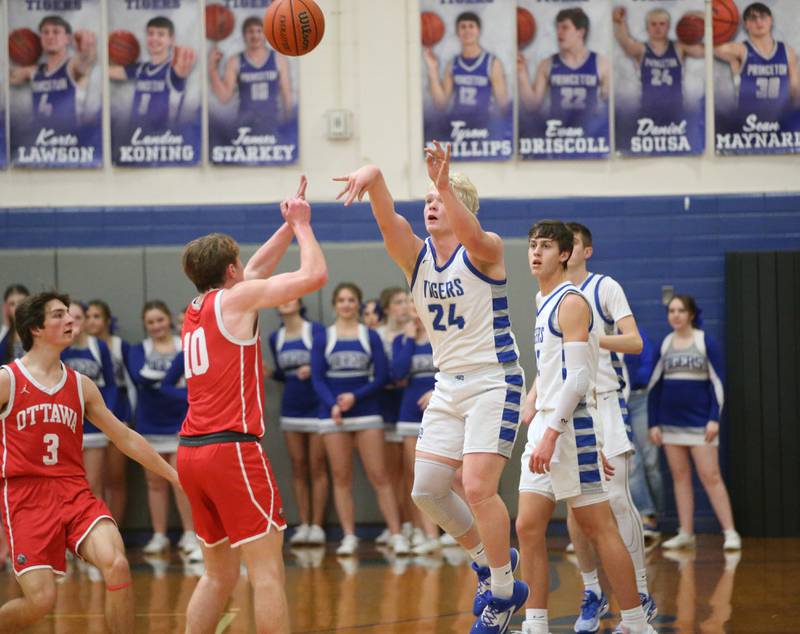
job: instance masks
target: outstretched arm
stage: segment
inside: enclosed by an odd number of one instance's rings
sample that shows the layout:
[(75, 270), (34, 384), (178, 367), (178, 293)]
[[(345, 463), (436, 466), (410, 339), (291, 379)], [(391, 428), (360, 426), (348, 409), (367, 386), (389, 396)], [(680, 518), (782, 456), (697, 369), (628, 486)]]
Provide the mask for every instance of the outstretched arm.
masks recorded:
[[(272, 274), (291, 243), (294, 233), (291, 227), (285, 222), (257, 251), (248, 261), (244, 271), (244, 280), (259, 279), (266, 279)], [(304, 200), (307, 186), (307, 180), (305, 176), (301, 176), (299, 188), (296, 194), (296, 198)]]
[(740, 71), (746, 55), (746, 48), (744, 44), (740, 42), (730, 42), (714, 47), (714, 57), (729, 64), (733, 73), (737, 75)]
[(639, 64), (645, 52), (645, 45), (631, 36), (626, 21), (626, 9), (623, 7), (615, 7), (612, 14), (613, 22), (614, 36), (626, 55), (632, 58)]
[(470, 256), (479, 261), (489, 264), (499, 264), (503, 262), (503, 246), (501, 238), (495, 233), (483, 230), (475, 214), (469, 211), (459, 199), (451, 187), (449, 179), (449, 168), (451, 147), (448, 143), (445, 150), (438, 142), (434, 140), (434, 146), (425, 148), (428, 173), (441, 197), (448, 216), (449, 221), (458, 240), (465, 248)]
[(79, 376), (83, 392), (86, 417), (98, 428), (105, 433), (118, 449), (150, 471), (166, 479), (173, 484), (179, 486), (178, 474), (143, 438), (120, 421), (113, 414), (106, 406), (98, 388), (91, 380), (83, 376)]
[(680, 42), (676, 42), (676, 47), (682, 60), (688, 57), (702, 59), (705, 57), (705, 47), (703, 43), (691, 45), (684, 44)]
[(490, 78), (492, 86), (494, 98), (498, 108), (503, 112), (507, 108), (510, 102), (507, 85), (502, 64), (499, 59), (494, 58), (490, 72)]
[(365, 165), (349, 175), (335, 178), (333, 180), (347, 183), (336, 199), (345, 198), (344, 205), (348, 206), (355, 200), (361, 201), (365, 193), (369, 195), (372, 212), (380, 230), (389, 255), (405, 274), (407, 279), (411, 278), (417, 257), (423, 245), (422, 240), (414, 234), (409, 222), (395, 210), (393, 200), (379, 168), (374, 165)]
[(74, 42), (77, 54), (70, 59), (70, 71), (75, 82), (79, 82), (84, 78), (89, 75), (97, 59), (96, 42), (96, 36), (92, 31), (86, 30), (80, 30), (75, 33)]
[(431, 48), (428, 47), (423, 49), (423, 55), (427, 66), (429, 83), (431, 98), (435, 106), (439, 109), (444, 109), (449, 102), (453, 90), (452, 69), (450, 65), (446, 67), (444, 81), (440, 80), (439, 71), (439, 60), (433, 52)]
[(12, 66), (9, 73), (9, 83), (13, 86), (17, 86), (22, 85), (30, 81), (33, 77), (36, 71), (36, 65), (32, 65), (30, 66)]

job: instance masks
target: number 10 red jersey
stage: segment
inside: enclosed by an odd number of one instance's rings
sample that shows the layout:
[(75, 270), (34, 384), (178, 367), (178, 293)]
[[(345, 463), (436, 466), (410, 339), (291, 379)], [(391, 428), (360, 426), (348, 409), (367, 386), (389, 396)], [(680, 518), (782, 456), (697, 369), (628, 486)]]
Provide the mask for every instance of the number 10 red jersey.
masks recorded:
[(228, 333), (222, 320), (221, 303), (224, 290), (213, 290), (192, 301), (186, 311), (182, 333), (185, 373), (188, 390), (189, 409), (181, 430), (181, 436), (192, 436), (229, 431), (262, 436), (264, 432), (262, 397), (263, 384), (261, 346), (258, 328), (250, 339), (241, 340)]
[(0, 416), (2, 423), (2, 466), (0, 475), (5, 479), (25, 476), (44, 477), (85, 476), (82, 455), (84, 401), (80, 381), (81, 375), (62, 364), (63, 375), (61, 381), (51, 388), (45, 388), (32, 377), (21, 361), (17, 360), (10, 365), (1, 367), (11, 376), (10, 399)]

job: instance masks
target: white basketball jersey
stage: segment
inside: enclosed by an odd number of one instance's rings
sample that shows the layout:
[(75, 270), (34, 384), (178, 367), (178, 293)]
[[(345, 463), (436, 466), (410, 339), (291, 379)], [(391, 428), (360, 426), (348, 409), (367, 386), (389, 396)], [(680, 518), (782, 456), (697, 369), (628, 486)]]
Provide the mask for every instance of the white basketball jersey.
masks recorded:
[[(632, 313), (622, 287), (611, 277), (590, 272), (587, 277), (580, 285), (580, 290), (589, 300), (592, 307), (595, 323), (603, 329), (600, 334), (611, 335), (616, 333), (616, 322)], [(596, 388), (598, 393), (618, 390), (624, 387), (624, 381), (622, 355), (600, 348)]]
[[(563, 300), (568, 294), (575, 294), (592, 304), (571, 282), (563, 282), (546, 296), (542, 296), (537, 302), (537, 314), (534, 337), (537, 372), (537, 390), (536, 409), (540, 411), (554, 410), (558, 402), (559, 394), (567, 374), (563, 346), (563, 337), (558, 324), (558, 311)], [(595, 384), (598, 367), (599, 339), (597, 321), (592, 318), (589, 330), (589, 365), (588, 369), (590, 384), (586, 395), (579, 406), (595, 406)]]
[(412, 298), (429, 337), (435, 366), (444, 373), (461, 373), (494, 364), (518, 363), (519, 354), (511, 327), (507, 296), (507, 280), (493, 280), (483, 274), (471, 263), (463, 246), (459, 245), (446, 264), (439, 267), (436, 262), (436, 254), (431, 239), (427, 238), (418, 256), (411, 282)]

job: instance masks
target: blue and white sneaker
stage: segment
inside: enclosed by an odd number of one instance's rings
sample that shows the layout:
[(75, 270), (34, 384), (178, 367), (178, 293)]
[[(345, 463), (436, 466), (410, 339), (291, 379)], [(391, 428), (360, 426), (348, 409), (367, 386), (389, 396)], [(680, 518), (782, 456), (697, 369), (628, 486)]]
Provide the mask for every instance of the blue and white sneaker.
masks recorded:
[[(487, 603), (491, 587), (491, 575), (489, 567), (480, 567), (474, 561), (471, 565), (478, 577), (478, 584), (473, 603), (472, 614), (477, 617), (482, 613)], [(510, 550), (510, 561), (513, 574), (518, 567), (519, 561), (519, 554), (518, 550), (512, 547)]]
[(639, 593), (642, 607), (645, 614), (646, 621), (651, 624), (653, 623), (658, 613), (657, 607), (653, 597), (649, 594)]
[(609, 603), (602, 590), (599, 598), (592, 590), (584, 590), (584, 596), (579, 617), (576, 621), (574, 627), (574, 631), (580, 634), (587, 634), (597, 632), (600, 627), (600, 620), (609, 612)]
[(470, 634), (505, 634), (508, 630), (512, 617), (527, 601), (529, 594), (529, 587), (523, 582), (515, 579), (512, 595), (509, 599), (494, 598), (489, 590), (486, 606), (470, 630)]

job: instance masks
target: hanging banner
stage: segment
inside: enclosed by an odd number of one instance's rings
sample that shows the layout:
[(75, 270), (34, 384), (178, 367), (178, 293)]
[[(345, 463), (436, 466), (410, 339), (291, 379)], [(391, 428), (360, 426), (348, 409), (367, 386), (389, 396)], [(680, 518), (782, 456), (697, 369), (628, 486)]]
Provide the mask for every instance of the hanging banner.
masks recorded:
[(58, 2), (30, 1), (8, 2), (8, 38), (10, 98), (9, 102), (11, 162), (16, 167), (50, 168), (94, 168), (102, 165), (102, 75), (97, 51), (101, 22), (100, 0), (65, 0)]
[(212, 163), (226, 165), (263, 165), (290, 164), (298, 161), (298, 110), (297, 105), (298, 59), (281, 55), (270, 48), (263, 34), (263, 16), (271, 0), (249, 0), (244, 8), (235, 8), (231, 2), (207, 4), (205, 8), (206, 37), (208, 41), (208, 113), (209, 158)]
[(701, 154), (705, 147), (705, 50), (704, 44), (705, 14), (704, 0), (652, 0), (645, 3), (638, 0), (615, 0), (612, 12), (612, 25), (614, 36), (615, 149), (618, 154), (637, 157)]
[(440, 0), (420, 0), (421, 20), (424, 136), (426, 145), (434, 140), (452, 143), (452, 160), (509, 160), (513, 154), (513, 113), (514, 75), (516, 48), (514, 40), (507, 35), (514, 31), (515, 4), (507, 0), (484, 0), (479, 3), (445, 3)]
[(546, 3), (535, 0), (519, 0), (517, 30), (520, 51), (517, 64), (519, 153), (523, 159), (594, 159), (607, 157), (610, 152), (608, 97), (610, 84), (609, 73), (610, 10), (607, 0), (554, 0)]
[[(6, 108), (5, 87), (7, 75), (7, 47), (0, 47), (0, 55), (0, 169), (5, 169), (7, 165), (6, 126)], [(3, 39), (6, 33), (5, 24), (5, 11), (4, 0), (0, 0), (0, 41), (4, 41)]]
[(196, 165), (201, 159), (201, 75), (196, 61), (200, 45), (200, 18), (198, 0), (108, 0), (108, 34), (112, 160), (115, 165), (145, 167)]
[(712, 7), (714, 15), (714, 39), (715, 145), (717, 154), (725, 155), (748, 154), (784, 154), (800, 152), (800, 73), (797, 54), (800, 47), (800, 12), (797, 0), (765, 0), (761, 2), (714, 0)]

